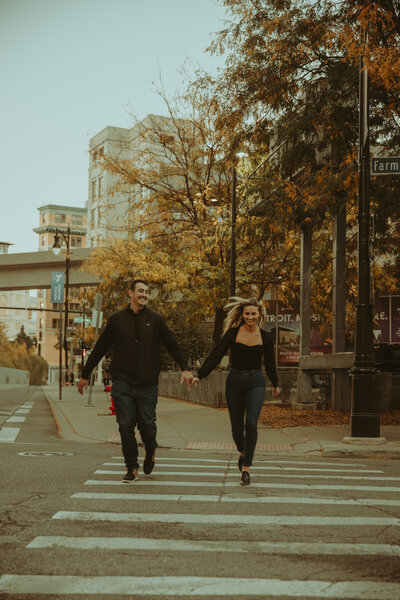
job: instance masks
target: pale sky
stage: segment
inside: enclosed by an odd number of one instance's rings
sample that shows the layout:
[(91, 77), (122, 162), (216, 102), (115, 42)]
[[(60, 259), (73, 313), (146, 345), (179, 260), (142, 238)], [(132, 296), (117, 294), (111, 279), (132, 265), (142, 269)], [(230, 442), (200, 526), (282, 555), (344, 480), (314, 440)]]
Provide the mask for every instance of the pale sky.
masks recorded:
[(217, 0), (0, 0), (0, 59), (1, 209), (0, 241), (14, 243), (9, 252), (30, 252), (38, 249), (38, 235), (31, 230), (38, 225), (38, 206), (57, 204), (83, 207), (87, 201), (88, 179), (88, 144), (91, 137), (107, 126), (130, 127), (132, 123), (131, 112), (142, 118), (149, 113), (166, 114), (164, 104), (153, 90), (161, 74), (167, 94), (179, 90), (181, 82), (180, 69), (188, 60), (213, 72), (224, 60), (204, 53), (215, 33), (224, 27), (225, 11)]

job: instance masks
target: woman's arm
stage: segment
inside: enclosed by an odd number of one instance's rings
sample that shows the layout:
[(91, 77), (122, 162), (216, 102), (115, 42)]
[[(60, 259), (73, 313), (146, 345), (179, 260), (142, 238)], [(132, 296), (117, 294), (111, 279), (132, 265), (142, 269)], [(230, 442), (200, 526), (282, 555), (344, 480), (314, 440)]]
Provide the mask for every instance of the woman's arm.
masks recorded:
[(274, 348), (272, 340), (266, 332), (262, 330), (262, 335), (264, 350), (264, 363), (266, 372), (274, 388), (278, 388), (278, 379), (276, 366), (274, 352)]
[(226, 352), (229, 347), (235, 339), (237, 331), (237, 328), (232, 328), (227, 331), (221, 339), (219, 343), (215, 346), (198, 370), (198, 377), (201, 379), (209, 375), (211, 372), (222, 359)]

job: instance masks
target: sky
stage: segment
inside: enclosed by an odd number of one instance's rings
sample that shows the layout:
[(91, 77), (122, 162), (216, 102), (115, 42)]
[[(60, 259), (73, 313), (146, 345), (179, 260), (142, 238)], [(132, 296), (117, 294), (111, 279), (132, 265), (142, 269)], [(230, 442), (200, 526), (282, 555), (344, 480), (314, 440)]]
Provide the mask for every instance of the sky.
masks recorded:
[(133, 114), (142, 119), (147, 114), (166, 114), (164, 103), (154, 90), (161, 76), (167, 95), (182, 89), (182, 66), (199, 65), (211, 72), (223, 64), (223, 57), (213, 57), (205, 51), (218, 31), (224, 27), (226, 12), (218, 0), (0, 0), (0, 130), (2, 150), (0, 160), (1, 212), (0, 241), (12, 243), (8, 252), (30, 252), (38, 250), (38, 235), (32, 231), (39, 223), (38, 207), (53, 204), (84, 207), (88, 194), (88, 155), (89, 139), (108, 125), (130, 128)]

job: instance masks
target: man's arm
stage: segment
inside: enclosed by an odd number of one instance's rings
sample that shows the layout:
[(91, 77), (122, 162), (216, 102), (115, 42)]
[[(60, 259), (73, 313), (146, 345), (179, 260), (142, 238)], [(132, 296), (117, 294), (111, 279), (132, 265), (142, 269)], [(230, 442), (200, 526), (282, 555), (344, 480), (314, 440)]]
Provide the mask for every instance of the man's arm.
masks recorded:
[(113, 340), (112, 329), (112, 322), (110, 318), (103, 332), (96, 343), (83, 369), (81, 377), (77, 385), (78, 390), (81, 395), (88, 386), (88, 382), (92, 371), (98, 364), (112, 344)]

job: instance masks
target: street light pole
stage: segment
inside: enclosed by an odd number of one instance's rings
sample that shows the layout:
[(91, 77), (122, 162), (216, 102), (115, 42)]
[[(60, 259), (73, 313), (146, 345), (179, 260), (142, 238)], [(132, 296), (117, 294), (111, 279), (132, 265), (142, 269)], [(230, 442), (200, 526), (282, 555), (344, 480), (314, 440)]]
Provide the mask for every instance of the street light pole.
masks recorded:
[(232, 172), (232, 185), (231, 208), (231, 248), (230, 271), (230, 296), (232, 297), (236, 295), (236, 211), (236, 199), (237, 177), (236, 168), (234, 165)]
[[(66, 246), (66, 267), (65, 272), (66, 276), (65, 283), (65, 299), (64, 304), (65, 308), (64, 321), (64, 338), (63, 343), (65, 354), (65, 366), (66, 374), (68, 371), (68, 346), (67, 337), (68, 321), (69, 299), (69, 282), (70, 260), (70, 227), (68, 223), (66, 235), (63, 231), (56, 229), (55, 235), (54, 237), (53, 252), (57, 254), (61, 251), (61, 247), (59, 239), (59, 235), (61, 234), (65, 242)], [(60, 342), (61, 345), (61, 339)]]
[[(373, 350), (373, 307), (371, 303), (370, 284), (370, 260), (369, 247), (370, 243), (369, 220), (370, 216), (369, 195), (370, 169), (369, 120), (368, 72), (364, 55), (362, 54), (360, 60), (359, 91), (359, 157), (358, 190), (358, 301), (356, 308), (355, 349), (355, 362), (351, 371), (352, 379), (351, 406), (351, 437), (380, 437), (380, 417), (377, 409), (375, 360)], [(368, 33), (365, 29), (362, 41), (366, 49), (368, 41)]]

